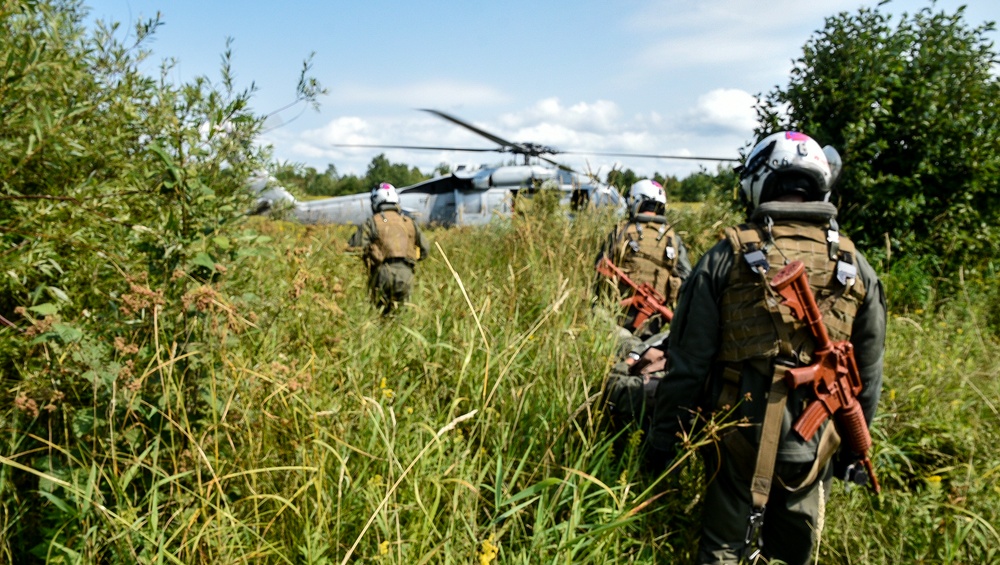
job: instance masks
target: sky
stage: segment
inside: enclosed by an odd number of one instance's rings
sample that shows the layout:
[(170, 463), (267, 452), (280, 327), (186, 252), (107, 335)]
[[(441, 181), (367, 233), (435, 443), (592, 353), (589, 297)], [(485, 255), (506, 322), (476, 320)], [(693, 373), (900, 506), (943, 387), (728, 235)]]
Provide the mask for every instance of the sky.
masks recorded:
[[(153, 51), (143, 70), (158, 76), (163, 60), (176, 60), (169, 77), (179, 83), (203, 75), (219, 84), (221, 58), (229, 38), (237, 87), (256, 87), (251, 103), (255, 114), (268, 116), (260, 142), (271, 145), (276, 162), (313, 167), (322, 172), (332, 163), (340, 174), (363, 175), (373, 157), (383, 152), (391, 162), (416, 166), (427, 175), (440, 164), (497, 164), (511, 158), (505, 154), (335, 147), (336, 143), (491, 148), (493, 142), (420, 109), (429, 108), (449, 113), (507, 141), (541, 143), (563, 151), (628, 153), (736, 158), (753, 137), (755, 96), (787, 85), (793, 62), (829, 16), (868, 7), (897, 16), (927, 8), (952, 13), (965, 4), (965, 20), (969, 27), (1000, 20), (1000, 3), (995, 0), (891, 0), (879, 6), (879, 0), (772, 0), (766, 3), (743, 0), (506, 0), (502, 2), (439, 0), (432, 2), (373, 0), (284, 1), (258, 0), (85, 0), (91, 19), (122, 23), (119, 34), (131, 33), (133, 23), (159, 14), (163, 23), (146, 46)], [(603, 173), (613, 167), (631, 169), (641, 175), (663, 174), (683, 177), (704, 167), (714, 172), (717, 162), (558, 154), (552, 159), (579, 170)], [(311, 75), (327, 89), (317, 112), (304, 103), (295, 104), (295, 88), (304, 63), (311, 56)], [(987, 37), (1000, 45), (1000, 34), (991, 31)]]

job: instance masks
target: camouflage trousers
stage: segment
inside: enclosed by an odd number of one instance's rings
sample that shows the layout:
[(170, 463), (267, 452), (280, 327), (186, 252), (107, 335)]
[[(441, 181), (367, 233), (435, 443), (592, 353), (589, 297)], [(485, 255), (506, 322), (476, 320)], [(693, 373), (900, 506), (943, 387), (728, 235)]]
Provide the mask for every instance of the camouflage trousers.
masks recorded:
[(405, 261), (384, 262), (371, 269), (369, 279), (369, 287), (374, 304), (385, 314), (392, 312), (398, 305), (407, 301), (411, 295), (414, 275), (414, 267)]

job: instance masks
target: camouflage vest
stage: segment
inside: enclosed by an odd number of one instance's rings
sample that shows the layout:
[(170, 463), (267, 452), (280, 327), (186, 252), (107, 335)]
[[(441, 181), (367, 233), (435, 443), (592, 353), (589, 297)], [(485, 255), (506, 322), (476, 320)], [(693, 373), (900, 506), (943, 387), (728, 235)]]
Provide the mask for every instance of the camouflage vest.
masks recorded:
[[(646, 282), (663, 294), (669, 308), (676, 304), (682, 279), (673, 275), (677, 263), (679, 250), (674, 247), (675, 233), (662, 216), (643, 216), (640, 221), (634, 218), (628, 222), (619, 236), (616, 251), (615, 262), (635, 284)], [(621, 290), (624, 296), (632, 292), (627, 285), (622, 285)]]
[(736, 257), (722, 298), (721, 311), (722, 335), (719, 361), (738, 362), (753, 359), (770, 359), (779, 356), (798, 359), (801, 364), (810, 363), (814, 342), (804, 323), (797, 320), (767, 284), (787, 261), (801, 260), (805, 265), (809, 281), (831, 340), (840, 341), (850, 339), (854, 318), (865, 296), (864, 284), (857, 280), (857, 267), (854, 244), (837, 232), (836, 222), (831, 217), (826, 225), (788, 218), (774, 221), (768, 236), (769, 216), (764, 222), (747, 224), (725, 230)]
[(372, 262), (377, 265), (391, 259), (403, 259), (412, 263), (418, 259), (416, 241), (416, 231), (411, 219), (394, 210), (384, 210), (375, 214), (372, 219), (375, 226), (376, 238), (372, 243), (369, 252)]

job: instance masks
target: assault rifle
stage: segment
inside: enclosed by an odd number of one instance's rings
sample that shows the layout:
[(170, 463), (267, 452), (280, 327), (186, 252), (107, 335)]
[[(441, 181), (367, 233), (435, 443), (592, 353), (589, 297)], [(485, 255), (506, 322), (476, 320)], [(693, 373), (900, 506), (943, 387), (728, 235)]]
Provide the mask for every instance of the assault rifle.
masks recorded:
[(783, 298), (783, 303), (792, 309), (794, 316), (806, 323), (817, 345), (813, 355), (815, 361), (812, 365), (790, 369), (786, 372), (785, 381), (790, 390), (805, 385), (811, 385), (815, 396), (794, 424), (793, 429), (803, 440), (809, 441), (824, 421), (831, 416), (845, 444), (860, 461), (867, 473), (869, 485), (877, 495), (881, 489), (867, 453), (873, 444), (858, 397), (863, 388), (852, 345), (849, 341), (832, 342), (822, 321), (822, 316), (806, 278), (802, 261), (793, 261), (779, 271), (770, 284)]
[(632, 280), (606, 256), (602, 256), (596, 267), (599, 273), (612, 279), (616, 278), (626, 284), (634, 290), (633, 294), (620, 302), (621, 306), (635, 308), (637, 312), (633, 324), (635, 328), (639, 328), (650, 317), (656, 314), (660, 314), (668, 324), (672, 320), (673, 314), (671, 310), (664, 305), (666, 299), (647, 282), (637, 284)]

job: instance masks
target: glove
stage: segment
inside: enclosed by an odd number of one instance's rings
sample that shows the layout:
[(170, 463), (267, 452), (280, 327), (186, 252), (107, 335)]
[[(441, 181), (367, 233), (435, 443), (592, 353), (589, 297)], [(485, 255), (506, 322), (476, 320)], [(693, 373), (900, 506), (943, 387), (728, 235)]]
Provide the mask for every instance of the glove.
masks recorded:
[(867, 472), (864, 466), (859, 464), (860, 458), (852, 454), (843, 451), (836, 454), (833, 460), (833, 477), (843, 481), (849, 485), (866, 486), (869, 480)]

